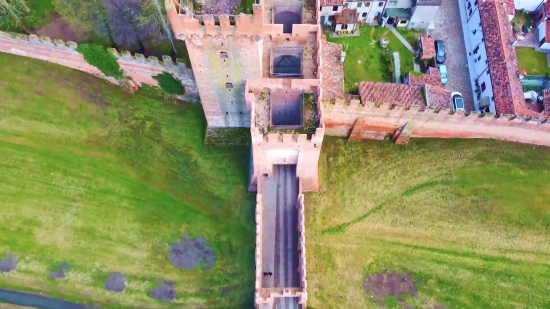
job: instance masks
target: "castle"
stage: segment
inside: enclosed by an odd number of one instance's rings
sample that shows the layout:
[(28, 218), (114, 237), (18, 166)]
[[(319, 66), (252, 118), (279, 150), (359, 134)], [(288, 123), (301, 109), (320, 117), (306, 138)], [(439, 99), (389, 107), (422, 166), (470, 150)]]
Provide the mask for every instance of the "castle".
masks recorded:
[(326, 42), (320, 26), (319, 1), (301, 0), (274, 1), (270, 0), (257, 0), (252, 15), (209, 15), (195, 12), (177, 0), (166, 0), (166, 11), (176, 38), (186, 42), (199, 94), (209, 128), (228, 127), (250, 127), (251, 146), (250, 191), (257, 191), (256, 224), (256, 267), (255, 300), (256, 308), (305, 308), (307, 299), (306, 261), (303, 191), (319, 191), (318, 162), (324, 135), (348, 137), (350, 141), (391, 138), (397, 144), (406, 144), (411, 137), (466, 138), (490, 138), (550, 146), (550, 124), (544, 115), (534, 116), (453, 113), (450, 109), (429, 107), (425, 102), (427, 87), (365, 82), (359, 84), (359, 95), (344, 95), (343, 90), (343, 65), (340, 60), (343, 50), (342, 46)]
[[(304, 199), (303, 191), (319, 191), (318, 161), (325, 135), (347, 137), (350, 141), (391, 138), (396, 144), (407, 144), (410, 138), (484, 138), (550, 146), (550, 123), (546, 114), (530, 111), (517, 104), (508, 109), (497, 108), (497, 114), (453, 112), (426, 102), (432, 95), (428, 83), (419, 82), (409, 85), (361, 82), (358, 95), (347, 95), (343, 93), (344, 71), (341, 59), (343, 47), (326, 41), (320, 27), (319, 0), (256, 0), (251, 15), (216, 15), (198, 14), (178, 0), (165, 0), (166, 11), (176, 38), (186, 42), (192, 66), (190, 71), (182, 62), (173, 63), (170, 57), (163, 57), (163, 61), (111, 50), (128, 81), (136, 86), (159, 84), (153, 77), (161, 72), (169, 72), (182, 81), (186, 91), (183, 100), (196, 100), (200, 97), (209, 128), (249, 127), (251, 136), (251, 162), (249, 190), (257, 192), (256, 223), (256, 253), (255, 304), (257, 308), (306, 308), (307, 295)], [(90, 73), (119, 85), (123, 82), (105, 76), (76, 52), (76, 43), (0, 32), (0, 51), (52, 62)], [(544, 91), (544, 105), (550, 111), (550, 91)], [(501, 95), (494, 98), (514, 103), (514, 96)]]

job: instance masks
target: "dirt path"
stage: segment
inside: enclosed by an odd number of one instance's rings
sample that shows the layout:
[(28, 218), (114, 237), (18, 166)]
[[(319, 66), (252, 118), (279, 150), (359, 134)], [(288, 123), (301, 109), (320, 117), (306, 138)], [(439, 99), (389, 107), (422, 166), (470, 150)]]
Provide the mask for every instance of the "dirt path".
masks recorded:
[(57, 13), (54, 13), (50, 23), (44, 27), (33, 31), (36, 35), (40, 37), (45, 36), (51, 38), (52, 40), (56, 39), (60, 39), (66, 42), (68, 41), (79, 42), (81, 38), (77, 34), (70, 26), (67, 22), (62, 19)]

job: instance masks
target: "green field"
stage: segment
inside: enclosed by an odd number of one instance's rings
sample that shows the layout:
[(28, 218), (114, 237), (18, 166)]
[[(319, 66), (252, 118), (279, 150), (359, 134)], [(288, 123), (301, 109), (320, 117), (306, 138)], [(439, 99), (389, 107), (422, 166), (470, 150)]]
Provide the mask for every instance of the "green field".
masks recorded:
[[(389, 142), (367, 141), (360, 143), (350, 143), (342, 139), (326, 138), (319, 164), (322, 177), (321, 193), (306, 194), (306, 235), (309, 295), (308, 306), (312, 308), (378, 308), (378, 302), (384, 302), (387, 308), (403, 308), (407, 305), (417, 308), (548, 308), (550, 289), (550, 154), (549, 148), (482, 140), (412, 140), (408, 146), (396, 146)], [(387, 269), (412, 276), (417, 282), (418, 296), (383, 294), (369, 299), (361, 286), (365, 277)]]
[[(249, 147), (203, 147), (205, 120), (200, 106), (156, 99), (143, 92), (132, 95), (95, 77), (48, 63), (0, 53), (0, 220), (0, 258), (12, 253), (19, 257), (16, 272), (0, 275), (0, 288), (37, 292), (107, 308), (247, 308), (251, 305), (254, 274), (254, 195), (246, 193)], [(387, 141), (348, 142), (339, 138), (326, 137), (320, 161), (321, 192), (306, 194), (306, 225), (308, 308), (378, 308), (383, 302), (386, 308), (511, 308), (548, 308), (550, 261), (550, 152), (548, 148), (484, 140), (412, 140), (408, 146), (396, 146)], [(179, 240), (187, 232), (208, 238), (218, 257), (214, 269), (184, 270), (173, 267), (168, 258), (169, 243)], [(364, 278), (388, 270), (413, 278), (418, 294), (390, 292), (370, 298), (362, 288)], [(163, 304), (148, 297), (159, 279), (176, 282), (177, 297), (174, 304)], [(128, 290), (122, 294), (109, 293), (102, 288), (109, 273), (121, 272), (128, 276)], [(72, 266), (65, 280), (55, 281), (47, 275), (63, 262)]]
[[(327, 41), (339, 44), (343, 44), (346, 52), (346, 58), (344, 64), (344, 89), (346, 93), (357, 94), (359, 81), (389, 82), (393, 73), (390, 73), (387, 63), (383, 56), (384, 49), (379, 46), (379, 40), (384, 37), (390, 40), (387, 50), (400, 53), (401, 75), (414, 70), (414, 56), (397, 38), (389, 29), (376, 26), (361, 26), (359, 29), (360, 33), (360, 37), (330, 38), (327, 33)], [(418, 32), (402, 30), (400, 32), (408, 38), (417, 34)]]
[(529, 75), (545, 75), (549, 71), (548, 66), (546, 53), (536, 51), (534, 48), (524, 47), (517, 47), (516, 49), (518, 65), (520, 71), (525, 71)]
[[(205, 124), (201, 106), (163, 101), (137, 93), (133, 95), (122, 92), (120, 88), (90, 75), (45, 62), (0, 53), (0, 211), (0, 259), (6, 254), (18, 255), (17, 271), (0, 275), (0, 288), (39, 292), (79, 302), (92, 303), (104, 308), (130, 307), (149, 308), (241, 308), (252, 303), (252, 291), (254, 276), (254, 195), (247, 193), (249, 147), (202, 147)], [(185, 270), (174, 267), (168, 260), (169, 244), (178, 240), (187, 232), (203, 236), (210, 242), (217, 255), (217, 264), (211, 270)], [(157, 279), (172, 281), (176, 284), (177, 297), (174, 305), (165, 305), (149, 297), (149, 291), (157, 285)], [(109, 293), (102, 288), (110, 272), (121, 272), (128, 276), (128, 290), (122, 294)], [(72, 269), (65, 280), (55, 281), (47, 275), (61, 263), (68, 263)]]

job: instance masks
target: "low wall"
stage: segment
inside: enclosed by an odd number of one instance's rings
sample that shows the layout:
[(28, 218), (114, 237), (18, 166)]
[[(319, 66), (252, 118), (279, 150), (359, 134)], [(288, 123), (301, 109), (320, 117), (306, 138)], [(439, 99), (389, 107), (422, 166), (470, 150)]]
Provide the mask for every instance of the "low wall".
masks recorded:
[[(25, 35), (9, 33), (0, 31), (0, 52), (8, 53), (46, 61), (54, 63), (92, 74), (118, 85), (121, 83), (112, 77), (107, 77), (103, 74), (94, 66), (87, 63), (82, 55), (76, 51), (78, 45), (73, 42), (66, 42), (59, 40), (52, 40), (46, 37), (39, 38), (35, 35)], [(167, 56), (163, 56), (163, 61), (159, 61), (156, 57), (152, 57), (146, 58), (140, 54), (132, 55), (127, 52), (123, 52), (121, 56), (116, 50), (110, 49), (118, 59), (118, 62), (125, 75), (129, 77), (139, 86), (146, 84), (153, 86), (158, 86), (158, 82), (151, 77), (155, 76), (163, 72), (169, 72), (181, 80), (186, 90), (185, 95), (180, 97), (182, 100), (191, 101), (199, 101), (199, 96), (194, 77), (192, 71), (187, 68), (185, 64), (180, 62), (174, 63), (171, 58)]]
[(297, 249), (299, 254), (299, 260), (298, 271), (300, 275), (300, 288), (262, 288), (263, 272), (262, 244), (263, 226), (263, 222), (262, 218), (263, 206), (262, 185), (261, 177), (259, 178), (257, 186), (258, 190), (256, 197), (256, 210), (255, 214), (256, 226), (255, 266), (255, 304), (258, 309), (263, 304), (268, 304), (271, 309), (276, 298), (289, 297), (298, 297), (298, 301), (302, 308), (306, 308), (307, 296), (306, 263), (305, 248), (305, 232), (304, 197), (302, 189), (302, 181), (298, 179), (299, 185), (297, 202), (298, 214), (298, 222), (297, 226), (298, 234), (298, 245)]
[(407, 143), (410, 137), (431, 138), (477, 138), (494, 139), (538, 145), (550, 146), (550, 121), (541, 118), (533, 117), (501, 115), (497, 118), (491, 115), (483, 116), (477, 113), (466, 114), (459, 112), (454, 114), (449, 110), (442, 110), (438, 112), (429, 108), (424, 110), (416, 105), (407, 110), (401, 106), (391, 106), (387, 104), (383, 104), (378, 107), (373, 103), (367, 101), (363, 106), (356, 98), (347, 102), (343, 100), (338, 100), (334, 103), (326, 102), (322, 104), (324, 122), (326, 127), (326, 134), (336, 136), (348, 136), (350, 141), (358, 141), (364, 139), (381, 139), (388, 135), (392, 135), (397, 144)]

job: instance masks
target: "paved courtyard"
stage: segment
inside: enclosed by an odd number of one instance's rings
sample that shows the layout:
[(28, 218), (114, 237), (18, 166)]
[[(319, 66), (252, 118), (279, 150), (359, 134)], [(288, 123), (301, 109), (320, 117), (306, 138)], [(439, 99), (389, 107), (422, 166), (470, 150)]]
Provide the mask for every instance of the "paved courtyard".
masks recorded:
[(446, 59), (445, 63), (448, 71), (448, 84), (444, 87), (452, 92), (457, 91), (463, 95), (465, 104), (466, 111), (470, 111), (475, 110), (469, 70), (464, 39), (459, 7), (459, 0), (442, 0), (441, 6), (434, 20), (435, 29), (428, 30), (428, 34), (432, 36), (435, 40), (444, 40), (446, 51)]

